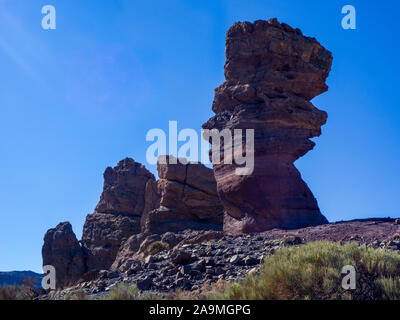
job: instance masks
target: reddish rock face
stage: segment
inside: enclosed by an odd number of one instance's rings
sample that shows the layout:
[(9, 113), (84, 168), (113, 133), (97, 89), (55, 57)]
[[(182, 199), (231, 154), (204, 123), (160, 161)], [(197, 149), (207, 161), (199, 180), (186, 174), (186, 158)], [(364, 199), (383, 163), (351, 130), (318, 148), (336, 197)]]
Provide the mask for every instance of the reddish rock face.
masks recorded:
[(115, 213), (136, 216), (141, 216), (145, 207), (145, 193), (146, 185), (149, 180), (155, 180), (154, 176), (142, 165), (129, 158), (127, 158), (119, 162), (117, 166), (113, 168), (109, 167), (104, 171), (104, 185), (102, 194), (99, 202), (95, 209), (96, 212), (107, 213)]
[(226, 42), (225, 82), (215, 90), (215, 97), (212, 108), (216, 115), (203, 125), (203, 129), (228, 129), (233, 133), (233, 129), (254, 129), (254, 170), (251, 175), (243, 176), (235, 174), (236, 164), (224, 164), (224, 158), (220, 164), (213, 165), (219, 195), (225, 208), (224, 229), (227, 233), (236, 234), (258, 232), (274, 228), (296, 228), (326, 223), (326, 218), (321, 214), (316, 200), (293, 163), (315, 146), (310, 138), (321, 135), (321, 126), (326, 122), (327, 114), (313, 106), (311, 99), (327, 90), (326, 79), (330, 71), (333, 56), (313, 38), (303, 36), (299, 29), (294, 29), (283, 23), (281, 25), (275, 18), (267, 21), (236, 23), (227, 31)]
[(146, 237), (146, 234), (142, 233), (133, 235), (129, 238), (121, 245), (114, 261), (110, 268), (110, 270), (114, 271), (118, 270), (122, 271), (126, 271), (131, 265), (133, 263), (138, 260), (136, 254), (141, 244)]
[(56, 271), (56, 284), (57, 288), (65, 287), (77, 281), (85, 273), (85, 267), (83, 254), (82, 250), (69, 222), (65, 222), (58, 224), (56, 228), (49, 229), (45, 235), (42, 250), (43, 265), (53, 265)]
[(160, 196), (155, 178), (144, 166), (127, 157), (114, 168), (108, 167), (104, 174), (104, 189), (94, 213), (87, 215), (82, 234), (81, 246), (75, 236), (69, 223), (61, 223), (54, 229), (50, 229), (46, 234), (42, 252), (44, 265), (50, 264), (56, 268), (57, 276), (57, 285), (61, 287), (74, 284), (83, 276), (92, 274), (97, 270), (109, 269), (113, 263), (121, 246), (131, 236), (138, 235), (141, 231), (141, 215), (160, 206)]
[(99, 213), (94, 213), (87, 216), (83, 230), (81, 243), (86, 257), (86, 261), (87, 271), (109, 269), (115, 259), (121, 244), (131, 236), (140, 232), (140, 218), (115, 214)]
[(158, 160), (157, 168), (159, 177), (157, 184), (157, 191), (160, 196), (160, 208), (148, 212), (143, 216), (142, 225), (143, 232), (158, 233), (164, 233), (170, 231), (179, 231), (187, 229), (198, 230), (218, 230), (222, 228), (223, 208), (218, 197), (214, 175), (212, 170), (201, 164), (195, 163), (189, 163), (184, 165), (178, 162), (177, 164), (169, 164), (169, 157), (164, 156)]
[(86, 263), (87, 271), (96, 270), (109, 269), (113, 263), (122, 244), (131, 236), (141, 232), (141, 218), (142, 214), (159, 206), (159, 197), (154, 187), (156, 181), (153, 175), (142, 165), (129, 158), (126, 158), (118, 163), (114, 168), (108, 167), (104, 174), (104, 187), (99, 204), (97, 205), (94, 213), (87, 216), (84, 226), (82, 236), (82, 244), (86, 259)]

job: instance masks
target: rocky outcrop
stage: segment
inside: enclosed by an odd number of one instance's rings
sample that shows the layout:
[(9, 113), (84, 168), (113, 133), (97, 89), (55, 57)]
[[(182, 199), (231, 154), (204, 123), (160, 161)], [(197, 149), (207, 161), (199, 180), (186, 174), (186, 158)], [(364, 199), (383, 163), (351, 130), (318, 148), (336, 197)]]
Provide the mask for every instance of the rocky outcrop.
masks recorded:
[(135, 216), (142, 216), (146, 204), (145, 197), (146, 184), (150, 180), (156, 181), (155, 180), (154, 176), (141, 164), (130, 158), (126, 158), (118, 163), (116, 167), (113, 168), (109, 167), (104, 171), (104, 185), (102, 194), (100, 200), (95, 209), (95, 212), (106, 213), (114, 213)]
[(115, 259), (121, 244), (134, 234), (140, 233), (140, 217), (135, 217), (115, 214), (99, 213), (94, 213), (87, 216), (83, 230), (81, 243), (85, 253), (87, 270), (106, 270), (111, 266)]
[[(217, 194), (213, 171), (199, 164), (190, 163), (183, 165), (158, 164), (159, 181), (141, 164), (128, 158), (120, 161), (115, 168), (108, 167), (104, 174), (104, 189), (94, 213), (87, 215), (80, 245), (72, 231), (70, 224), (61, 224), (55, 229), (51, 229), (47, 232), (43, 249), (43, 261), (56, 267), (60, 286), (65, 286), (94, 277), (102, 270), (123, 270), (145, 257), (152, 244), (160, 240), (159, 248), (155, 245), (152, 251), (174, 246), (183, 239), (173, 233), (179, 230), (191, 229), (198, 230), (222, 230), (223, 210)], [(168, 162), (168, 157), (162, 158)], [(166, 233), (161, 236), (156, 233)]]
[(146, 239), (146, 235), (143, 233), (133, 235), (126, 241), (123, 244), (120, 248), (113, 263), (110, 268), (113, 271), (118, 270), (122, 270), (124, 271), (131, 267), (131, 265), (136, 263), (136, 254), (138, 251), (142, 242)]
[(161, 193), (158, 183), (156, 180), (151, 179), (147, 182), (146, 186), (145, 197), (145, 207), (141, 222), (143, 228), (146, 218), (147, 217), (149, 212), (160, 207)]
[(160, 202), (160, 207), (154, 210), (146, 212), (142, 221), (142, 228), (143, 232), (152, 233), (164, 233), (170, 231), (175, 232), (187, 229), (198, 230), (220, 230), (222, 227), (223, 209), (217, 193), (215, 179), (212, 170), (199, 163), (191, 163), (183, 164), (187, 161), (180, 161), (176, 164), (171, 164), (175, 162), (170, 160), (170, 156), (162, 156), (159, 160), (157, 166), (158, 174), (160, 178), (157, 183), (157, 191), (161, 197)]
[(85, 273), (84, 256), (82, 250), (69, 222), (62, 222), (54, 228), (47, 231), (44, 238), (44, 243), (42, 250), (43, 265), (53, 265), (56, 271), (56, 285), (58, 288), (67, 286), (77, 281)]
[(108, 167), (104, 173), (104, 186), (102, 195), (94, 213), (87, 216), (83, 229), (82, 240), (82, 244), (86, 257), (86, 266), (88, 271), (95, 270), (109, 269), (113, 263), (122, 244), (125, 241), (131, 236), (141, 232), (141, 216), (147, 210), (151, 210), (158, 206), (158, 197), (156, 191), (151, 188), (156, 182), (154, 177), (144, 166), (130, 158), (126, 158), (118, 163), (114, 168)]
[[(181, 290), (195, 294), (194, 299), (205, 299), (208, 295), (200, 297), (197, 291), (206, 289), (210, 283), (215, 285), (219, 282), (237, 282), (249, 275), (256, 275), (268, 259), (284, 247), (301, 246), (313, 241), (353, 242), (373, 248), (393, 251), (394, 254), (400, 253), (400, 224), (396, 223), (394, 219), (380, 218), (362, 220), (346, 221), (293, 230), (274, 229), (259, 234), (245, 235), (236, 237), (211, 231), (192, 231), (188, 230), (173, 234), (182, 240), (168, 249), (139, 260), (132, 260), (124, 268), (110, 272), (101, 272), (100, 278), (95, 281), (89, 280), (74, 288), (79, 291), (84, 291), (92, 299), (102, 298), (113, 288), (121, 283), (138, 286), (143, 290), (151, 290), (152, 293), (157, 292), (162, 295)], [(60, 291), (65, 295), (71, 294), (71, 289)], [(138, 250), (138, 244), (133, 244), (134, 251)], [(160, 241), (166, 241), (164, 233)], [(216, 290), (210, 290), (214, 295)], [(338, 266), (339, 273), (342, 266)]]
[[(303, 36), (299, 29), (294, 29), (284, 23), (280, 24), (276, 19), (265, 21), (236, 23), (227, 31), (226, 44), (225, 82), (215, 90), (215, 97), (212, 108), (216, 115), (203, 125), (203, 129), (228, 129), (233, 133), (233, 129), (254, 129), (254, 171), (249, 175), (238, 175), (235, 170), (241, 166), (234, 162), (230, 165), (224, 157), (220, 164), (213, 165), (219, 195), (225, 208), (224, 231), (231, 234), (259, 232), (274, 228), (296, 228), (321, 224), (328, 222), (320, 211), (316, 200), (293, 163), (315, 146), (310, 138), (321, 135), (321, 126), (326, 122), (327, 114), (313, 106), (311, 99), (327, 90), (326, 79), (330, 71), (333, 56), (313, 38)], [(246, 143), (242, 143), (243, 151)]]

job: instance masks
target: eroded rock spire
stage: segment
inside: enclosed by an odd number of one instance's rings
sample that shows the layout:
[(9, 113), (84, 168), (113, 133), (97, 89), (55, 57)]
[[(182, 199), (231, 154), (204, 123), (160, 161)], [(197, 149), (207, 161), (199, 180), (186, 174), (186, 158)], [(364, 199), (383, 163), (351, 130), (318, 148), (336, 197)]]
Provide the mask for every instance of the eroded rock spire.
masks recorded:
[(313, 106), (311, 99), (327, 90), (326, 79), (330, 71), (332, 60), (332, 54), (320, 45), (315, 38), (305, 37), (299, 29), (294, 29), (284, 23), (280, 24), (276, 19), (264, 21), (236, 23), (227, 31), (226, 44), (225, 82), (215, 90), (215, 97), (212, 108), (216, 114), (203, 125), (203, 129), (230, 129), (254, 129), (254, 172), (249, 176), (240, 176), (235, 174), (236, 164), (214, 164), (214, 172), (220, 198), (225, 208), (224, 231), (234, 234), (258, 232), (274, 228), (295, 228), (321, 224), (328, 222), (320, 211), (316, 200), (293, 163), (315, 146), (310, 138), (321, 135), (321, 127), (327, 121), (327, 114)]

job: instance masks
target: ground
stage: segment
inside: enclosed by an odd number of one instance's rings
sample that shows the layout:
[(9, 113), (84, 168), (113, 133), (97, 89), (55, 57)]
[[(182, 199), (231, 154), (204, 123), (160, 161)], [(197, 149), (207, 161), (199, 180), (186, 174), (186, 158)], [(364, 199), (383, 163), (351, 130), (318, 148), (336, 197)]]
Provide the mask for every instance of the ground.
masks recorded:
[(90, 299), (101, 299), (105, 297), (116, 287), (121, 284), (136, 285), (140, 290), (156, 294), (162, 298), (167, 298), (173, 292), (186, 292), (193, 297), (202, 298), (216, 287), (242, 279), (248, 275), (257, 273), (266, 257), (273, 254), (283, 246), (299, 245), (314, 241), (336, 241), (348, 242), (352, 241), (376, 248), (383, 248), (400, 252), (400, 220), (385, 218), (370, 219), (331, 223), (319, 226), (292, 230), (280, 230), (276, 229), (258, 234), (233, 237), (214, 232), (184, 231), (180, 235), (184, 240), (173, 248), (156, 253), (131, 262), (130, 266), (126, 271), (108, 272), (101, 272), (98, 277), (90, 281), (83, 281), (73, 287), (41, 296), (42, 299), (65, 299), (78, 291), (85, 294)]

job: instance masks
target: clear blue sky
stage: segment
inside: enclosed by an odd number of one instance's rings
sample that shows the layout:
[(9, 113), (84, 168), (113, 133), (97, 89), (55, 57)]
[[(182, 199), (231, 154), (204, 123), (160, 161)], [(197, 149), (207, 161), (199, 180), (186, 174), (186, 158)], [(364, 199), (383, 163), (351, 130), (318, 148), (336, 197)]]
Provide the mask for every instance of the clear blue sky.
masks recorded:
[[(0, 0), (0, 201), (0, 270), (41, 270), (41, 248), (45, 231), (61, 221), (70, 221), (79, 239), (86, 214), (92, 212), (100, 196), (105, 168), (128, 156), (145, 164), (145, 151), (149, 144), (144, 140), (148, 129), (168, 127), (168, 120), (177, 120), (179, 129), (198, 128), (212, 115), (211, 108), (214, 88), (223, 83), (224, 46), (225, 32), (234, 21), (275, 18), (302, 30), (305, 35), (314, 36), (334, 55), (332, 71), (328, 79), (329, 91), (313, 100), (317, 107), (328, 112), (329, 117), (315, 148), (296, 163), (304, 178), (317, 198), (322, 211), (330, 221), (370, 217), (399, 217), (400, 175), (399, 164), (400, 160), (399, 59), (399, 1), (338, 0), (320, 1), (275, 0), (149, 1), (121, 0)], [(57, 30), (45, 31), (41, 28), (41, 7), (47, 4), (54, 5), (57, 11)], [(353, 4), (357, 11), (357, 30), (341, 29), (341, 7), (346, 4)]]

